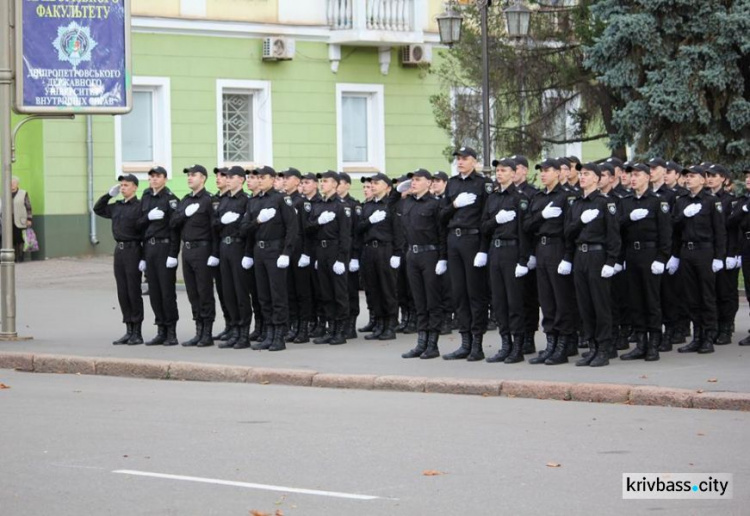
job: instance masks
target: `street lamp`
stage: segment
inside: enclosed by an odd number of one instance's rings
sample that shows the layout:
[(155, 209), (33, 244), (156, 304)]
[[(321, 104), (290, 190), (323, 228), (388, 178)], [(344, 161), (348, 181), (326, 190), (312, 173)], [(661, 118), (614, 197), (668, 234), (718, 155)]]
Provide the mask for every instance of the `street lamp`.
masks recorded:
[(438, 25), (440, 38), (441, 43), (446, 45), (451, 46), (460, 40), (463, 17), (454, 8), (453, 1), (447, 7), (447, 11), (436, 17)]
[[(529, 30), (529, 23), (531, 14), (531, 10), (518, 0), (515, 4), (503, 10), (506, 20), (506, 26), (508, 35), (514, 39), (522, 41), (525, 46)], [(520, 147), (519, 152), (525, 153), (524, 145), (525, 135), (525, 99), (524, 86), (525, 80), (523, 67), (519, 65), (518, 69), (519, 85), (519, 117), (520, 139)]]

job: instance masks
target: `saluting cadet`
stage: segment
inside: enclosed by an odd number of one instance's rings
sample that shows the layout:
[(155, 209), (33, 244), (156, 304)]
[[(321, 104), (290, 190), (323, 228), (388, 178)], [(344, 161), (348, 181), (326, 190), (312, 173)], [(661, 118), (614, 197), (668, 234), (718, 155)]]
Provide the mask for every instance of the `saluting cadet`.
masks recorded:
[(622, 275), (629, 286), (629, 302), (631, 318), (636, 338), (636, 347), (631, 351), (621, 356), (622, 360), (644, 359), (648, 361), (659, 360), (659, 350), (670, 351), (672, 345), (666, 337), (662, 341), (662, 305), (660, 284), (667, 262), (672, 251), (672, 238), (671, 209), (668, 202), (656, 194), (649, 186), (650, 170), (647, 165), (638, 163), (631, 167), (631, 180), (634, 195), (625, 197), (622, 201), (621, 223), (623, 243), (627, 268)]
[(489, 249), (489, 273), (492, 296), (492, 303), (501, 339), (501, 347), (495, 355), (486, 359), (489, 363), (502, 362), (510, 364), (523, 361), (523, 350), (526, 334), (525, 330), (523, 292), (522, 278), (528, 273), (529, 247), (526, 233), (523, 229), (523, 220), (528, 209), (529, 201), (513, 184), (516, 166), (515, 161), (508, 159), (501, 159), (496, 166), (497, 189), (487, 198), (481, 225), (483, 238), (487, 240)]
[(441, 202), (429, 193), (432, 175), (424, 169), (420, 169), (409, 175), (411, 182), (410, 194), (403, 200), (401, 221), (406, 245), (406, 268), (416, 307), (417, 344), (415, 348), (401, 355), (405, 358), (414, 358), (431, 359), (439, 356), (438, 342), (443, 318), (441, 306), (441, 288), (439, 276), (444, 275), (447, 269), (447, 253), (445, 243), (445, 227), (440, 223), (439, 216), (441, 208)]
[[(318, 275), (313, 265), (316, 261), (316, 250), (318, 243), (315, 232), (308, 231), (308, 220), (314, 204), (319, 203), (322, 199), (318, 191), (318, 180), (315, 173), (307, 173), (302, 175), (302, 179), (300, 187), (304, 199), (301, 231), (302, 249), (298, 264), (299, 279), (310, 291), (310, 296), (313, 301), (313, 306), (309, 307), (305, 316), (309, 318), (307, 325), (308, 330), (306, 334), (299, 334), (294, 343), (308, 342), (310, 338), (324, 336), (326, 329), (325, 307), (321, 305), (320, 284), (318, 280)], [(307, 336), (307, 340), (303, 337)]]
[[(741, 197), (732, 214), (732, 218), (736, 219), (737, 229), (739, 234), (740, 244), (740, 261), (744, 280), (746, 300), (750, 301), (750, 167), (746, 167), (743, 171), (745, 183), (746, 191), (745, 195)], [(750, 346), (750, 334), (739, 341), (739, 346)]]
[[(441, 308), (443, 315), (443, 320), (440, 333), (442, 335), (447, 335), (452, 333), (453, 325), (453, 314), (454, 310), (452, 302), (451, 293), (450, 274), (441, 274), (438, 279), (440, 283), (441, 293)], [(445, 196), (445, 192), (449, 178), (448, 174), (442, 171), (439, 171), (433, 174), (433, 179), (430, 188), (430, 193), (437, 199), (442, 202)]]
[(360, 312), (359, 301), (359, 287), (360, 277), (358, 272), (360, 267), (359, 258), (361, 255), (361, 240), (356, 230), (362, 210), (361, 203), (356, 199), (350, 195), (351, 183), (351, 177), (346, 173), (339, 173), (340, 180), (337, 189), (337, 194), (350, 209), (352, 218), (352, 245), (348, 267), (349, 316), (347, 320), (345, 332), (347, 339), (357, 339), (356, 326), (356, 321)]
[(212, 328), (215, 317), (215, 301), (213, 293), (213, 269), (219, 265), (219, 247), (218, 236), (214, 230), (215, 211), (218, 207), (218, 200), (205, 190), (207, 171), (202, 165), (197, 164), (183, 170), (187, 177), (187, 182), (191, 192), (183, 198), (171, 218), (170, 226), (179, 231), (183, 242), (182, 255), (183, 264), (182, 271), (196, 329), (196, 335), (191, 339), (182, 343), (183, 346), (192, 346), (205, 347), (213, 345)]
[(140, 228), (144, 233), (144, 258), (146, 265), (150, 304), (155, 316), (155, 323), (158, 328), (157, 335), (145, 344), (172, 346), (178, 344), (176, 333), (176, 325), (179, 317), (176, 296), (176, 276), (177, 258), (179, 251), (179, 233), (170, 226), (170, 219), (179, 202), (178, 198), (166, 187), (167, 172), (162, 166), (155, 166), (148, 173), (150, 187), (144, 191), (141, 201), (141, 216), (138, 222)]
[(476, 151), (470, 147), (461, 147), (452, 154), (456, 157), (458, 175), (449, 179), (441, 213), (442, 222), (447, 225), (448, 273), (451, 277), (453, 303), (459, 322), (459, 329), (461, 336), (461, 347), (455, 351), (442, 357), (447, 360), (464, 359), (471, 361), (479, 361), (485, 358), (483, 350), (483, 338), (487, 327), (488, 305), (487, 276), (486, 272), (487, 256), (486, 242), (481, 238), (480, 231), (481, 219), (486, 198), (493, 190), (492, 181), (476, 172), (477, 160)]
[(721, 201), (705, 190), (705, 170), (698, 166), (692, 166), (683, 170), (682, 174), (687, 176), (686, 184), (690, 194), (677, 199), (674, 215), (673, 237), (680, 243), (679, 255), (671, 258), (666, 267), (671, 273), (678, 268), (682, 268), (689, 313), (694, 324), (693, 341), (678, 349), (679, 352), (713, 353), (716, 335), (717, 319), (715, 284), (715, 274), (723, 268), (726, 255), (726, 232)]
[[(99, 216), (112, 220), (112, 231), (116, 244), (114, 256), (114, 270), (119, 304), (127, 332), (120, 338), (112, 342), (117, 345), (122, 344), (136, 345), (143, 343), (141, 328), (144, 315), (141, 288), (141, 274), (145, 269), (146, 263), (143, 259), (141, 242), (143, 233), (138, 226), (138, 220), (141, 215), (141, 202), (137, 199), (138, 178), (132, 174), (118, 176), (119, 184), (115, 185), (94, 204), (94, 212)], [(122, 193), (123, 199), (109, 205), (109, 200)]]
[[(224, 328), (221, 332), (213, 336), (214, 340), (222, 341), (227, 339), (231, 332), (230, 316), (224, 300), (223, 287), (221, 280), (221, 267), (216, 267), (212, 269), (215, 288), (219, 301), (225, 323)], [(215, 177), (215, 182), (217, 189), (215, 196), (220, 202), (222, 196), (227, 191), (226, 178), (226, 172), (229, 167), (215, 167), (213, 170)]]

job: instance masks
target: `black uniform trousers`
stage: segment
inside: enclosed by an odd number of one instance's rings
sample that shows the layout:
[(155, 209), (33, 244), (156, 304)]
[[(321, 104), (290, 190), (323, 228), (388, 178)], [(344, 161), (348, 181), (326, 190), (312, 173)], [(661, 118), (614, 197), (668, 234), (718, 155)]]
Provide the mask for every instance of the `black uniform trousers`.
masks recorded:
[(146, 277), (148, 285), (150, 303), (155, 316), (155, 324), (158, 326), (175, 324), (179, 319), (176, 295), (176, 267), (167, 269), (166, 264), (169, 253), (170, 241), (159, 241), (155, 240), (146, 240), (144, 254), (148, 273)]
[(213, 322), (215, 318), (215, 300), (213, 290), (213, 267), (208, 267), (207, 262), (212, 250), (210, 242), (206, 241), (204, 245), (197, 246), (187, 242), (183, 244), (182, 254), (183, 264), (183, 275), (188, 296), (191, 306), (193, 320), (208, 322)]
[(523, 302), (523, 313), (525, 329), (524, 331), (530, 333), (536, 332), (539, 326), (539, 304), (537, 278), (536, 268), (529, 271), (525, 276), (521, 278)]
[(230, 243), (222, 242), (220, 246), (220, 269), (222, 280), (223, 295), (229, 316), (230, 325), (241, 326), (250, 324), (253, 314), (250, 296), (249, 276), (254, 273), (242, 268), (241, 263), (244, 256), (244, 240)]
[[(612, 277), (611, 285), (612, 301), (612, 317), (613, 335), (617, 334), (617, 331), (620, 326), (632, 326), (632, 315), (630, 312), (629, 285), (628, 276), (622, 271)], [(630, 267), (630, 262), (626, 259), (626, 267)]]
[(738, 269), (727, 270), (723, 269), (716, 274), (716, 288), (717, 318), (718, 322), (729, 324), (733, 323), (738, 307)]
[(314, 317), (313, 311), (313, 289), (311, 273), (312, 264), (299, 268), (298, 263), (302, 252), (294, 252), (290, 258), (290, 266), (288, 270), (288, 277), (289, 317), (293, 320), (311, 321)]
[(741, 256), (742, 258), (742, 271), (744, 282), (745, 293), (746, 299), (750, 303), (750, 245), (744, 245)]
[(518, 245), (497, 247), (491, 244), (488, 263), (492, 297), (492, 304), (500, 335), (525, 333), (526, 329), (524, 317), (524, 278), (515, 278), (515, 268), (518, 263), (519, 255), (519, 249)]
[(224, 319), (229, 323), (231, 318), (226, 306), (224, 299), (222, 280), (220, 267), (215, 267), (217, 268), (212, 268), (212, 274), (214, 282), (217, 295)]
[(448, 272), (452, 288), (453, 305), (459, 322), (459, 329), (460, 333), (484, 334), (487, 328), (489, 299), (486, 267), (474, 267), (473, 262), (480, 248), (480, 234), (466, 234), (456, 235), (456, 230), (450, 228), (447, 241), (448, 259)]
[(277, 268), (277, 260), (281, 254), (282, 240), (256, 242), (254, 252), (254, 269), (259, 301), (263, 319), (266, 324), (279, 325), (286, 325), (289, 320), (289, 314), (287, 280), (287, 270)]
[(441, 284), (435, 270), (438, 259), (438, 250), (414, 253), (410, 249), (406, 256), (406, 269), (413, 296), (417, 318), (417, 331), (439, 332), (442, 323), (443, 313), (441, 306)]
[(374, 316), (380, 318), (398, 316), (398, 307), (396, 295), (396, 283), (397, 271), (390, 267), (390, 259), (393, 255), (392, 243), (378, 243), (372, 242), (365, 245), (362, 256), (361, 269), (364, 275), (365, 288), (370, 294), (370, 299)]
[[(360, 312), (359, 299), (359, 271), (353, 272), (348, 270), (348, 285), (349, 307), (349, 316), (354, 317), (358, 316)], [(345, 264), (348, 268), (348, 264)]]
[(674, 275), (665, 274), (661, 284), (661, 295), (663, 323), (665, 327), (671, 328), (676, 326), (681, 321), (685, 320), (687, 312), (687, 307), (685, 287), (685, 273), (682, 263)]
[(440, 305), (444, 316), (449, 316), (453, 314), (454, 310), (452, 302), (452, 291), (450, 279), (450, 274), (445, 273), (439, 277), (441, 302)]
[(316, 253), (318, 266), (317, 275), (320, 287), (320, 297), (319, 301), (325, 310), (325, 317), (329, 320), (344, 320), (348, 317), (349, 309), (347, 272), (338, 276), (333, 270), (333, 265), (338, 260), (339, 250), (337, 241), (326, 240), (326, 247), (322, 247), (322, 241), (318, 242)]
[[(661, 296), (663, 276), (669, 276), (666, 271), (661, 275), (654, 275), (651, 271), (651, 266), (657, 256), (657, 248), (636, 250), (629, 247), (626, 254), (626, 269), (614, 277), (622, 276), (628, 286), (630, 321), (635, 332), (660, 332), (662, 325), (662, 301)], [(617, 290), (617, 285), (613, 283), (613, 288)]]
[(699, 249), (695, 247), (692, 251), (683, 245), (681, 256), (680, 267), (683, 271), (683, 276), (688, 310), (691, 320), (705, 331), (715, 331), (717, 327), (717, 315), (715, 285), (716, 276), (712, 269), (713, 253), (713, 248)]
[(612, 340), (612, 327), (611, 278), (601, 278), (602, 267), (606, 264), (606, 254), (604, 250), (586, 252), (576, 251), (573, 270), (575, 290), (582, 323), (583, 337), (589, 339), (593, 339), (600, 344)]
[(569, 275), (565, 276), (561, 275), (557, 272), (558, 267), (564, 256), (564, 245), (559, 237), (555, 243), (538, 244), (536, 252), (537, 262), (537, 274), (538, 296), (542, 313), (542, 328), (545, 333), (551, 333), (559, 335), (566, 335), (573, 334), (576, 330), (576, 325), (574, 317), (578, 310), (574, 307), (575, 302), (573, 278)]
[(143, 302), (141, 288), (141, 273), (137, 267), (141, 258), (141, 248), (139, 242), (126, 242), (121, 249), (120, 244), (115, 248), (114, 257), (114, 272), (116, 283), (118, 300), (122, 314), (124, 323), (141, 323), (144, 318)]
[(398, 305), (401, 309), (412, 311), (415, 307), (415, 301), (413, 297), (413, 290), (409, 283), (409, 277), (407, 272), (405, 263), (402, 261), (401, 265), (396, 271), (396, 286)]

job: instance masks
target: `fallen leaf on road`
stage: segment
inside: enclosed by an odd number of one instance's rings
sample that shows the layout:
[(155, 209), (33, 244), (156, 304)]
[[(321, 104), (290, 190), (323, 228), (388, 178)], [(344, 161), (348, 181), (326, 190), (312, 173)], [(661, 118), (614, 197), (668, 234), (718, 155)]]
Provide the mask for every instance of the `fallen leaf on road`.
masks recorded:
[(719, 379), (713, 378), (706, 380), (710, 383), (717, 383)]
[(261, 511), (255, 510), (251, 510), (250, 513), (251, 516), (271, 516), (270, 513), (268, 513)]
[(698, 435), (696, 436), (705, 436), (706, 434), (700, 432), (696, 434)]
[(0, 383), (0, 389), (9, 389), (11, 388), (7, 385), (3, 383)]
[(561, 467), (561, 464), (559, 463), (553, 462), (549, 462), (545, 465), (548, 467), (553, 468), (557, 468)]
[(704, 391), (703, 389), (699, 389), (695, 392), (699, 393), (699, 394), (704, 392)]
[(440, 471), (434, 470), (424, 470), (422, 474), (424, 475), (422, 476), (435, 476), (442, 475), (445, 473)]
[(644, 379), (648, 378), (647, 375), (643, 375), (639, 376), (639, 378)]
[(284, 516), (283, 510), (277, 509), (274, 514), (274, 516)]
[(270, 382), (266, 380), (267, 381), (262, 381), (261, 383), (262, 385), (266, 385), (270, 384)]

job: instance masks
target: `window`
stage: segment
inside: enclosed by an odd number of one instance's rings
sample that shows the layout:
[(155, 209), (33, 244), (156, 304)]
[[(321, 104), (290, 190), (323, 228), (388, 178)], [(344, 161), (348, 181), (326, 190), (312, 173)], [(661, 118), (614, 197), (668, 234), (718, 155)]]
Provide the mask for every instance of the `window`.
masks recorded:
[[(580, 105), (580, 96), (573, 95), (569, 92), (561, 91), (547, 91), (544, 95), (545, 109), (554, 109), (554, 115), (546, 131), (546, 137), (558, 141), (574, 139), (579, 132), (573, 115)], [(579, 141), (569, 143), (548, 143), (545, 147), (545, 154), (550, 157), (556, 157), (576, 155), (580, 158), (582, 145)]]
[(240, 165), (248, 168), (252, 166), (272, 165), (272, 133), (270, 83), (263, 81), (217, 80), (217, 163), (223, 166)]
[(338, 84), (336, 89), (337, 95), (337, 114), (338, 170), (355, 173), (360, 172), (365, 173), (383, 171), (385, 167), (383, 85), (355, 84)]
[(152, 77), (133, 77), (132, 92), (133, 108), (131, 112), (125, 115), (115, 116), (115, 174), (132, 173), (144, 179), (149, 169), (157, 165), (165, 167), (171, 176), (171, 128), (170, 105), (170, 84), (168, 78)]

